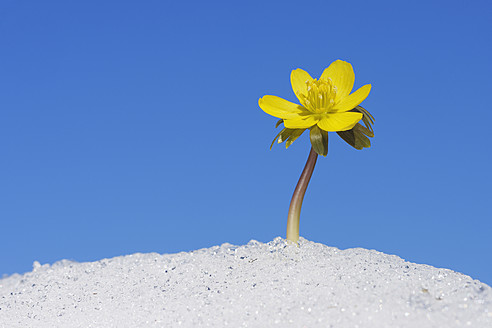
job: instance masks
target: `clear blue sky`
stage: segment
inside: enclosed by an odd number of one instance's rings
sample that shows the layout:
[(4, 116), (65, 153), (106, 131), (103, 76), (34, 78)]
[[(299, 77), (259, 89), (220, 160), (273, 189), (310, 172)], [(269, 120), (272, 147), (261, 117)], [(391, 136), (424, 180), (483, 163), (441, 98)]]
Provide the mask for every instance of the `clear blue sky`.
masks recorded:
[(374, 147), (359, 152), (347, 145), (335, 134), (330, 134), (329, 157), (319, 159), (301, 212), (301, 237), (340, 248), (363, 247), (397, 255), (409, 261), (453, 269), (492, 285), (492, 233), (490, 140), (492, 75), (492, 4), (488, 1), (311, 1), (303, 5), (298, 1), (11, 1), (0, 2), (0, 275), (30, 271), (34, 260), (49, 264), (62, 259), (90, 261), (138, 252), (174, 253), (225, 243), (244, 244), (253, 239), (266, 242), (285, 234), (286, 215), (293, 190), (310, 149), (306, 134), (287, 150), (281, 145), (269, 151), (276, 119), (262, 112), (257, 103), (259, 97), (270, 93), (296, 102), (289, 78), (291, 69), (303, 68), (316, 77), (336, 58), (351, 62), (356, 72), (356, 88), (371, 82), (373, 91), (363, 105), (376, 117)]

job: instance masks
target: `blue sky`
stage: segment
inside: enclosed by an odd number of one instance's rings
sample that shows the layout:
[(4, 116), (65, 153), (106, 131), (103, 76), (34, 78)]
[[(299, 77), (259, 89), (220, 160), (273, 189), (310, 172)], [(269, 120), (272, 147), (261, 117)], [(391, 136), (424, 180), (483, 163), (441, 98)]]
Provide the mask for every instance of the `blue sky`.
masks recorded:
[(363, 247), (397, 255), (407, 260), (455, 270), (492, 285), (492, 238), (490, 126), (492, 4), (486, 1), (416, 1), (412, 2), (344, 1), (311, 1), (308, 5), (286, 1), (0, 1), (0, 275), (32, 270), (32, 262), (51, 263), (63, 259), (90, 261), (138, 252), (174, 253), (225, 243), (244, 244), (253, 239), (265, 242), (284, 235), (289, 201), (311, 147), (305, 134), (287, 150), (282, 144), (269, 151), (276, 119), (262, 112), (256, 103), (262, 95), (273, 94), (296, 102), (289, 79), (291, 69), (303, 68), (316, 77), (336, 58), (353, 63), (357, 87), (371, 82), (373, 90), (363, 104), (376, 118), (373, 147), (359, 152), (345, 144), (336, 134), (330, 134), (329, 156), (319, 159), (301, 213), (301, 237), (340, 248)]

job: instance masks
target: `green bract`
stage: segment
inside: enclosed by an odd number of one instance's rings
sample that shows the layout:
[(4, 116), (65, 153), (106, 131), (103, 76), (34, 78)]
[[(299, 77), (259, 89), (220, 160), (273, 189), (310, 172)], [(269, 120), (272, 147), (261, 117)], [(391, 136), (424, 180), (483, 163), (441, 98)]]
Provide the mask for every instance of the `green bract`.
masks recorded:
[(363, 115), (362, 120), (365, 126), (358, 123), (351, 129), (347, 131), (342, 131), (336, 132), (340, 137), (350, 145), (358, 150), (365, 148), (369, 148), (371, 145), (370, 139), (367, 137), (374, 137), (374, 132), (372, 128), (372, 124), (374, 124), (374, 119), (372, 115), (366, 110), (362, 106), (357, 106), (353, 111), (360, 111)]
[[(361, 106), (358, 106), (351, 111), (361, 113), (363, 125), (358, 122), (352, 129), (345, 131), (338, 131), (337, 134), (346, 142), (357, 150), (361, 150), (364, 148), (369, 148), (371, 144), (369, 137), (374, 137), (374, 132), (372, 126), (374, 123), (374, 117), (365, 109)], [(310, 127), (310, 139), (314, 150), (320, 155), (327, 156), (328, 150), (328, 133), (316, 126)], [(283, 128), (277, 135), (272, 142), (270, 148), (271, 149), (276, 141), (280, 143), (286, 142), (286, 149), (307, 129), (295, 129)], [(284, 120), (280, 119), (276, 124), (276, 128), (282, 124)]]

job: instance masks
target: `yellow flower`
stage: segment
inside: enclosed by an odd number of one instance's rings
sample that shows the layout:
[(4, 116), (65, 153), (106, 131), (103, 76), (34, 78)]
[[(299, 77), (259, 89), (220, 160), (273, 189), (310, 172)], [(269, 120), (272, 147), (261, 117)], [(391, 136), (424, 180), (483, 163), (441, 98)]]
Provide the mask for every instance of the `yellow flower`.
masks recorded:
[(291, 82), (294, 92), (302, 105), (296, 104), (276, 96), (267, 95), (259, 99), (259, 105), (264, 112), (275, 117), (282, 119), (285, 127), (289, 129), (307, 129), (316, 125), (321, 129), (328, 132), (345, 131), (352, 129), (363, 117), (363, 113), (351, 111), (366, 99), (371, 89), (371, 84), (365, 85), (352, 93), (355, 75), (351, 64), (341, 60), (337, 60), (324, 70), (319, 79), (314, 79), (305, 71), (301, 69), (294, 69), (291, 74)]

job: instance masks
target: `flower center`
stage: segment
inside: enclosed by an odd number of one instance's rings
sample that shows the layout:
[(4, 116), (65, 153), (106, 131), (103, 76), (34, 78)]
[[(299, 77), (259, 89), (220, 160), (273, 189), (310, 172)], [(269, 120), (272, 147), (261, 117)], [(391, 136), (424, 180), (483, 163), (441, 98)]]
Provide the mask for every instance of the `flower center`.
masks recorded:
[(314, 79), (310, 81), (306, 81), (307, 89), (307, 94), (301, 94), (300, 96), (306, 108), (310, 111), (314, 113), (323, 113), (328, 112), (333, 106), (335, 102), (335, 98), (337, 90), (336, 85), (335, 87), (330, 79), (322, 79), (318, 80)]

